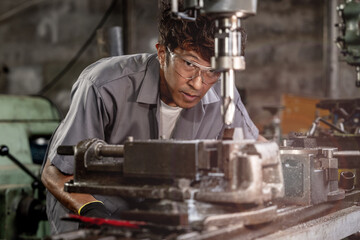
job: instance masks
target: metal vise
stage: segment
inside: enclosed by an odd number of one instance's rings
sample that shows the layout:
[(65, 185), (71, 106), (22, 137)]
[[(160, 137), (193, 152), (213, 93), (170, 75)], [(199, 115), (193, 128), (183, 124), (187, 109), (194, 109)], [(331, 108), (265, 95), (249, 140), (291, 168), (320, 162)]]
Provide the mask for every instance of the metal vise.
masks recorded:
[[(189, 141), (167, 140), (147, 140), (143, 141), (130, 139), (123, 145), (108, 145), (104, 141), (96, 139), (84, 140), (74, 147), (61, 146), (57, 149), (59, 154), (75, 154), (75, 169), (74, 180), (65, 184), (65, 190), (69, 192), (88, 193), (108, 195), (115, 195), (127, 198), (137, 198), (153, 200), (169, 200), (180, 202), (187, 200), (193, 200), (213, 205), (248, 206), (258, 209), (262, 207), (264, 203), (283, 196), (284, 192), (283, 177), (278, 146), (272, 142), (262, 143), (245, 140), (240, 141), (224, 140), (197, 140)], [(272, 215), (276, 215), (276, 207), (271, 209)], [(263, 221), (259, 217), (256, 223)]]

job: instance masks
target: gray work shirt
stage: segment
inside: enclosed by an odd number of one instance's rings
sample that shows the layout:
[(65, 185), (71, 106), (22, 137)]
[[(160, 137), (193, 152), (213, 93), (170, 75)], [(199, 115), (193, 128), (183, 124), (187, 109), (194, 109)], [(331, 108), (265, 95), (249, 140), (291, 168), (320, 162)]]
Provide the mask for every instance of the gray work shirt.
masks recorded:
[[(83, 139), (94, 138), (99, 138), (110, 144), (123, 144), (129, 135), (137, 139), (157, 139), (160, 101), (159, 94), (160, 67), (156, 54), (137, 54), (103, 59), (91, 65), (84, 70), (73, 87), (71, 97), (71, 105), (67, 115), (54, 134), (48, 156), (52, 164), (65, 174), (74, 174), (74, 160), (72, 156), (61, 156), (56, 153), (56, 148), (60, 145), (75, 145)], [(174, 129), (172, 138), (181, 140), (202, 139), (216, 139), (220, 137), (224, 128), (221, 112), (220, 81), (211, 88), (196, 106), (182, 111)], [(246, 139), (258, 139), (258, 130), (249, 117), (237, 91), (235, 95), (236, 110), (233, 127), (242, 127)], [(109, 197), (95, 196), (102, 201), (110, 211), (116, 211), (116, 204), (107, 201)]]

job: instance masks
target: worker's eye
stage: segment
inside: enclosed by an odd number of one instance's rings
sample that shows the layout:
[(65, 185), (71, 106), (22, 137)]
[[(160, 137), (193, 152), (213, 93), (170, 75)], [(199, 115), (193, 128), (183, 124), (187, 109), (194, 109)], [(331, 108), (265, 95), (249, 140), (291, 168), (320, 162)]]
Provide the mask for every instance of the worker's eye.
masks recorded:
[(191, 62), (184, 59), (183, 59), (185, 66), (190, 68), (191, 66), (191, 68), (196, 66)]

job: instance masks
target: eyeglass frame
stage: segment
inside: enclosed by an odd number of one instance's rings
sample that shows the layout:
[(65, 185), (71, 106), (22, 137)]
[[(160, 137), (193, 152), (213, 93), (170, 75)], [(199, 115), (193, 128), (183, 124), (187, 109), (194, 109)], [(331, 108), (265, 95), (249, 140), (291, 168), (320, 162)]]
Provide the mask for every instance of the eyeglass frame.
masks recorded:
[[(200, 72), (200, 78), (201, 76), (202, 83), (206, 85), (210, 85), (214, 84), (220, 80), (220, 75), (215, 82), (208, 83), (204, 81), (204, 77), (202, 76), (201, 72), (206, 71), (214, 70), (214, 68), (201, 65), (201, 64), (191, 61), (190, 61), (186, 59), (180, 54), (173, 52), (167, 46), (167, 51), (168, 51), (171, 57), (178, 57), (183, 60), (183, 61), (191, 64), (195, 66), (198, 70), (196, 70), (196, 72)], [(182, 76), (179, 72), (175, 70), (177, 74), (178, 74), (183, 78), (189, 80), (191, 80), (195, 78), (199, 75), (195, 75), (191, 77), (186, 77)]]

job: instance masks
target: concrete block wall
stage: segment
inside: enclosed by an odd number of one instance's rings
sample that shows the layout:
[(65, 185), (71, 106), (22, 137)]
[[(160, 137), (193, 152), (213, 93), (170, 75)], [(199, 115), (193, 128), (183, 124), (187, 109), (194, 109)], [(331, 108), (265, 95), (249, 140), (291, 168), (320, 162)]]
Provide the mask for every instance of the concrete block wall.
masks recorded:
[[(36, 94), (62, 70), (75, 55), (91, 34), (113, 0), (67, 0), (37, 1), (7, 0), (0, 2), (0, 92), (11, 94)], [(95, 38), (77, 61), (55, 86), (45, 93), (46, 97), (50, 98), (65, 114), (70, 104), (70, 89), (83, 69), (87, 66), (100, 58)], [(115, 8), (103, 27), (123, 26), (125, 7), (124, 1), (118, 0)], [(157, 8), (157, 1), (153, 1), (155, 12)], [(8, 16), (10, 12), (15, 12), (15, 14)], [(33, 5), (29, 4), (34, 1)]]
[[(325, 56), (324, 51), (324, 31), (326, 2), (319, 0), (259, 0), (257, 15), (242, 21), (247, 33), (247, 41), (245, 54), (247, 65), (246, 70), (238, 74), (237, 81), (237, 87), (247, 89), (247, 108), (253, 119), (260, 128), (271, 121), (271, 114), (261, 108), (268, 105), (281, 105), (281, 94), (292, 94), (306, 97), (329, 98), (327, 90), (330, 84), (324, 71)], [(360, 96), (360, 89), (356, 88), (354, 83), (355, 75), (355, 69), (340, 61), (343, 57), (339, 55), (339, 71), (336, 98), (351, 98)], [(336, 44), (334, 38), (331, 43)]]
[(237, 86), (247, 90), (247, 102), (249, 112), (255, 122), (260, 126), (267, 124), (270, 119), (271, 115), (262, 109), (263, 106), (270, 105), (280, 105), (281, 94), (286, 93), (305, 95), (313, 95), (324, 96), (321, 85), (323, 85), (322, 72), (323, 65), (322, 44), (323, 37), (322, 32), (323, 10), (323, 1), (317, 0), (312, 1), (270, 0), (265, 1), (258, 1), (258, 10), (256, 16), (244, 20), (243, 24), (247, 32), (247, 40), (245, 54), (247, 65), (246, 70), (240, 73), (237, 80)]
[[(326, 97), (327, 80), (324, 71), (324, 0), (259, 0), (257, 15), (242, 21), (247, 33), (246, 53), (245, 53), (247, 69), (237, 74), (237, 87), (246, 89), (247, 108), (254, 121), (261, 127), (271, 121), (271, 115), (262, 108), (268, 105), (280, 105), (281, 95), (285, 93), (315, 97)], [(11, 17), (4, 18), (9, 12), (25, 2), (21, 0), (0, 0), (0, 92), (12, 94), (35, 94), (58, 73), (70, 60), (89, 36), (111, 2), (111, 0), (68, 0), (34, 1), (39, 3), (21, 11)], [(156, 17), (157, 13), (157, 0), (119, 0), (116, 8), (104, 27), (119, 26), (124, 27), (126, 53), (147, 52), (154, 52), (157, 39)], [(95, 39), (79, 60), (57, 85), (44, 95), (52, 100), (66, 113), (70, 100), (70, 88), (80, 73), (85, 67), (99, 58)], [(339, 55), (339, 76), (337, 96), (341, 98), (360, 97), (359, 90), (354, 87), (355, 70), (342, 61)], [(124, 21), (124, 10), (129, 14)]]

